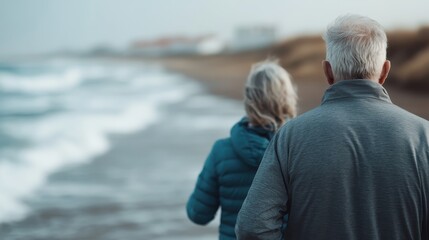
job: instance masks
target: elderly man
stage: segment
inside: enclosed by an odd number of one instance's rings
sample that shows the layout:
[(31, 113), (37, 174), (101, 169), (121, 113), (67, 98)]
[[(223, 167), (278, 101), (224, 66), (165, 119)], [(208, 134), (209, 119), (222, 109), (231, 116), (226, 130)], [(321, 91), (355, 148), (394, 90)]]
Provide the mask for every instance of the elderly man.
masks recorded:
[[(326, 92), (320, 106), (288, 122), (271, 141), (238, 217), (236, 228), (238, 239), (279, 239), (284, 235), (285, 239), (316, 240), (348, 239), (393, 240), (429, 239), (429, 122), (406, 111), (392, 104), (386, 91), (382, 86), (390, 69), (390, 62), (386, 60), (387, 39), (382, 27), (373, 20), (362, 16), (348, 15), (336, 19), (328, 28), (324, 37), (327, 49), (327, 60), (323, 62), (323, 68), (330, 87)], [(285, 233), (282, 232), (282, 219), (285, 214), (290, 214)]]

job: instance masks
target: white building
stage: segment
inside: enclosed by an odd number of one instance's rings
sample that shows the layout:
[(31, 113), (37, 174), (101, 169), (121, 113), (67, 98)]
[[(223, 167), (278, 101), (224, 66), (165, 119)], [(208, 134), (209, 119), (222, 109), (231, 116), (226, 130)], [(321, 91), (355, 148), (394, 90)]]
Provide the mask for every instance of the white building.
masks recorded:
[(277, 31), (274, 26), (266, 25), (261, 25), (257, 26), (249, 26), (237, 28), (234, 32), (233, 38), (229, 48), (233, 51), (241, 51), (253, 49), (261, 48), (272, 45), (276, 42), (277, 38)]

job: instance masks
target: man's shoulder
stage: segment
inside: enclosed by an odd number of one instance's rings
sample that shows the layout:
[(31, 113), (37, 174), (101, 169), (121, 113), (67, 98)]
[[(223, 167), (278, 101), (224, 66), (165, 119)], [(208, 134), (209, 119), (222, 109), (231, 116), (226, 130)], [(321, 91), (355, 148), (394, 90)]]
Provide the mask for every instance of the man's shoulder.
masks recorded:
[(396, 124), (401, 126), (404, 130), (405, 131), (414, 132), (428, 136), (429, 136), (429, 121), (421, 117), (402, 108), (401, 107), (394, 104), (391, 104), (391, 115), (386, 116), (384, 117), (389, 119), (387, 121), (391, 124)]
[(393, 108), (395, 109), (398, 114), (407, 119), (414, 121), (423, 125), (426, 125), (426, 127), (429, 127), (429, 121), (421, 117), (406, 110), (394, 104), (392, 104)]

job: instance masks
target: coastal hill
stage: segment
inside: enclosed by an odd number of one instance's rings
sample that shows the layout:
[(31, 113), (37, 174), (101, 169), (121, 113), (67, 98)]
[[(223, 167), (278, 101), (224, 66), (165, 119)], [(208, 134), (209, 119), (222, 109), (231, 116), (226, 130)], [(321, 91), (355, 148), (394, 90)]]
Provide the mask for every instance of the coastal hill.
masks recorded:
[[(320, 62), (325, 59), (325, 44), (320, 34), (311, 36), (302, 36), (289, 39), (267, 48), (234, 53), (229, 52), (213, 55), (182, 55), (142, 58), (146, 61), (156, 61), (172, 71), (181, 73), (201, 82), (212, 93), (236, 99), (242, 99), (243, 87), (251, 66), (254, 63), (269, 58), (277, 58), (282, 66), (291, 74), (298, 89), (299, 98), (299, 109), (301, 113), (313, 108), (320, 104), (320, 100), (328, 85), (325, 81)], [(393, 65), (385, 85), (394, 103), (424, 118), (429, 119), (429, 111), (427, 107), (429, 102), (429, 26), (414, 30), (399, 30), (388, 32), (388, 57)], [(138, 61), (143, 59), (139, 56)]]
[[(388, 33), (388, 58), (392, 64), (392, 69), (389, 75), (389, 79), (388, 84), (392, 84), (402, 88), (410, 89), (418, 91), (429, 91), (429, 26), (412, 31), (393, 31)], [(324, 76), (320, 66), (321, 62), (325, 57), (325, 46), (323, 40), (320, 36), (308, 36), (304, 37), (300, 37), (283, 42), (267, 50), (268, 54), (279, 58), (282, 64), (295, 78), (299, 79), (320, 78)]]
[[(388, 58), (392, 64), (392, 69), (390, 73), (388, 83), (403, 88), (429, 92), (429, 26), (412, 31), (410, 30), (403, 30), (393, 31), (388, 33)], [(285, 67), (295, 79), (308, 79), (323, 78), (323, 73), (321, 67), (321, 62), (325, 57), (325, 47), (323, 39), (319, 36), (304, 36), (284, 41), (268, 49), (260, 50), (260, 54), (279, 58), (281, 65)]]
[[(233, 78), (238, 75), (245, 78), (251, 63), (259, 61), (270, 57), (279, 59), (281, 65), (287, 69), (295, 79), (302, 81), (308, 80), (323, 79), (323, 73), (321, 67), (321, 63), (325, 58), (325, 47), (323, 39), (319, 34), (312, 36), (302, 36), (286, 40), (267, 48), (236, 53), (226, 53), (209, 56), (175, 56), (163, 57), (161, 60), (174, 70), (178, 70), (181, 72), (188, 73), (196, 78), (201, 77), (199, 71), (209, 71), (213, 68), (219, 69), (213, 77), (218, 79), (222, 77)], [(388, 58), (392, 64), (392, 68), (389, 77), (388, 84), (411, 90), (429, 92), (429, 26), (414, 30), (400, 30), (388, 32)], [(186, 67), (190, 62), (194, 66), (201, 66), (201, 70), (195, 69), (191, 70)], [(210, 77), (211, 73), (202, 73), (204, 78)], [(244, 79), (240, 79), (239, 84), (241, 85)]]

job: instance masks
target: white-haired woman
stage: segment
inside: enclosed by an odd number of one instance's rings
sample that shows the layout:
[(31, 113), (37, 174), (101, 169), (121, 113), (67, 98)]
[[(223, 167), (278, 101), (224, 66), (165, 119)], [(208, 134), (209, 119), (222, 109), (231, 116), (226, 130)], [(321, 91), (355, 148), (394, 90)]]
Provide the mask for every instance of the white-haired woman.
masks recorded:
[(296, 116), (296, 106), (297, 96), (289, 75), (283, 68), (273, 61), (264, 61), (254, 65), (248, 77), (245, 88), (244, 101), (246, 116), (232, 127), (230, 137), (216, 141), (198, 178), (195, 189), (187, 204), (187, 212), (189, 219), (198, 224), (205, 225), (213, 219), (219, 207), (221, 208), (220, 239), (236, 239), (234, 231), (237, 215), (246, 196), (265, 151), (271, 139), (276, 132), (287, 120)]

